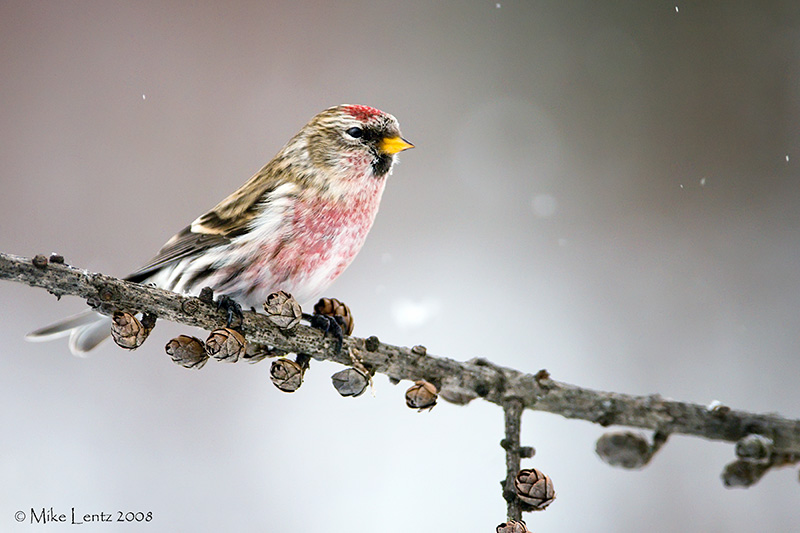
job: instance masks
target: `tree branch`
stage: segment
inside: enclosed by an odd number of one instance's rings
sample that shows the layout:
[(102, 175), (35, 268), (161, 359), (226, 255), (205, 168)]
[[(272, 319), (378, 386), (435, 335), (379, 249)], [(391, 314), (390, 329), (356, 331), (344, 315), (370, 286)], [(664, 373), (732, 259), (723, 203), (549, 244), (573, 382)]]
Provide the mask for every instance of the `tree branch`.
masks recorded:
[(503, 405), (505, 424), (505, 437), (501, 443), (506, 452), (506, 477), (503, 483), (503, 496), (507, 503), (507, 516), (508, 520), (520, 521), (522, 514), (522, 503), (518, 497), (515, 488), (515, 478), (520, 470), (522, 457), (531, 457), (534, 453), (532, 448), (522, 448), (520, 439), (523, 404), (518, 398), (511, 398)]
[[(639, 396), (594, 390), (552, 380), (545, 370), (535, 375), (496, 365), (484, 359), (475, 359), (465, 362), (425, 354), (424, 350), (383, 344), (373, 338), (345, 337), (343, 350), (337, 352), (334, 340), (309, 326), (301, 325), (290, 331), (284, 331), (271, 324), (265, 315), (246, 311), (241, 329), (248, 342), (271, 347), (275, 353), (305, 353), (318, 360), (329, 360), (348, 366), (352, 366), (351, 351), (369, 371), (385, 374), (392, 380), (426, 380), (438, 386), (442, 399), (462, 405), (478, 397), (504, 407), (512, 397), (518, 400), (524, 408), (558, 414), (567, 418), (586, 420), (603, 426), (618, 425), (655, 430), (663, 434), (685, 434), (734, 443), (751, 434), (760, 434), (772, 440), (775, 454), (797, 460), (800, 456), (800, 421), (771, 414), (756, 414), (720, 406), (712, 407), (663, 399), (659, 395)], [(0, 278), (46, 289), (56, 296), (73, 295), (84, 298), (101, 313), (110, 314), (116, 309), (153, 313), (159, 318), (209, 330), (217, 328), (224, 320), (223, 313), (202, 300), (48, 261), (42, 256), (35, 267), (31, 259), (0, 253)]]

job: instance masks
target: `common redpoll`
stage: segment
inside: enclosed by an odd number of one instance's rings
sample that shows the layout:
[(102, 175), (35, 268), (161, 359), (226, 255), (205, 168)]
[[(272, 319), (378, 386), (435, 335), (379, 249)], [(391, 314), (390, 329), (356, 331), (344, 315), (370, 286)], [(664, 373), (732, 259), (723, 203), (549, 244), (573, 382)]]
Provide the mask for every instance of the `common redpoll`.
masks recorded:
[[(398, 153), (414, 146), (402, 138), (397, 120), (387, 113), (363, 105), (339, 105), (319, 113), (290, 140), (271, 161), (235, 192), (170, 239), (152, 260), (125, 279), (195, 296), (205, 286), (211, 287), (217, 295), (226, 295), (244, 308), (260, 306), (270, 293), (281, 290), (291, 293), (299, 302), (307, 302), (319, 296), (350, 264), (362, 246), (375, 218), (386, 181)], [(110, 318), (89, 310), (28, 334), (28, 340), (46, 340), (70, 334), (70, 351), (78, 355), (90, 350), (110, 335)]]

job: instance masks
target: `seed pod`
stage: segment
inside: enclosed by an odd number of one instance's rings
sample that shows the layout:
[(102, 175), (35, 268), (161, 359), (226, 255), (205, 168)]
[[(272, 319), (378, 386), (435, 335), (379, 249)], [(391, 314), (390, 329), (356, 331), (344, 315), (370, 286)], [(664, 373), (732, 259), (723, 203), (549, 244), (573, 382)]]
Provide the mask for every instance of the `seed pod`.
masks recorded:
[(202, 302), (210, 305), (214, 303), (214, 293), (211, 287), (206, 286), (202, 288), (198, 297)]
[(515, 479), (515, 488), (519, 499), (530, 506), (530, 510), (543, 510), (552, 503), (555, 498), (554, 486), (550, 478), (536, 469), (522, 469), (517, 475)]
[(234, 363), (238, 361), (239, 357), (245, 353), (246, 347), (246, 341), (242, 334), (231, 328), (220, 328), (211, 332), (205, 344), (206, 351), (208, 355), (220, 361), (230, 362)]
[(335, 298), (322, 298), (314, 305), (314, 312), (318, 314), (341, 318), (340, 324), (344, 335), (351, 335), (354, 328), (354, 322), (348, 306)]
[(737, 457), (742, 460), (757, 463), (769, 463), (774, 449), (774, 444), (772, 439), (756, 434), (751, 434), (744, 437), (737, 442), (735, 448), (735, 452)]
[(341, 396), (348, 397), (358, 397), (365, 391), (369, 381), (369, 377), (360, 370), (350, 367), (333, 374), (331, 378), (334, 386)]
[(165, 347), (165, 352), (171, 357), (172, 361), (186, 368), (200, 369), (204, 366), (208, 359), (208, 355), (202, 341), (198, 338), (184, 335), (180, 335), (167, 343)]
[(628, 469), (641, 468), (647, 464), (652, 456), (651, 446), (645, 437), (636, 433), (627, 431), (623, 432), (606, 433), (599, 438), (596, 444), (596, 453), (607, 464)]
[(289, 393), (294, 392), (301, 386), (304, 372), (303, 367), (296, 362), (286, 358), (281, 358), (272, 362), (270, 370), (270, 377), (273, 383), (279, 390)]
[(524, 521), (517, 521), (511, 520), (496, 527), (496, 533), (530, 533)]
[(379, 337), (373, 335), (369, 337), (365, 340), (365, 347), (367, 351), (373, 352), (377, 351), (380, 345)]
[(64, 264), (65, 261), (63, 256), (57, 253), (53, 252), (49, 257), (49, 262), (55, 264)]
[(142, 324), (135, 316), (127, 312), (115, 311), (112, 316), (111, 335), (115, 343), (119, 346), (126, 349), (133, 350), (141, 346), (148, 336), (152, 328)]
[(292, 329), (299, 323), (302, 316), (302, 311), (300, 306), (294, 297), (284, 291), (280, 291), (270, 294), (264, 304), (264, 308), (268, 317), (271, 322), (280, 328), (285, 329)]
[(415, 382), (406, 392), (405, 396), (408, 407), (417, 409), (421, 411), (426, 409), (431, 410), (436, 404), (438, 396), (436, 387), (432, 383), (422, 380)]
[(765, 464), (742, 460), (738, 460), (727, 464), (721, 476), (724, 486), (728, 488), (740, 487), (745, 488), (750, 487), (760, 480), (763, 475), (769, 470), (770, 464)]
[(33, 257), (31, 261), (34, 266), (39, 269), (45, 269), (48, 263), (48, 260), (46, 256), (38, 254)]

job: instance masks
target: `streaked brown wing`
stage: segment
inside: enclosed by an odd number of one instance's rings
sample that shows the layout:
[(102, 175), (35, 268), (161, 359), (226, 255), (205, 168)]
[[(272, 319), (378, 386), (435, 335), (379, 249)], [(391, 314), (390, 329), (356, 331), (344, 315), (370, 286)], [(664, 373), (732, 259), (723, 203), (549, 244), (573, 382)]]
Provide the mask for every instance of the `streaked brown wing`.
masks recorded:
[(256, 216), (259, 204), (276, 186), (276, 180), (270, 178), (270, 163), (264, 167), (234, 193), (173, 237), (164, 245), (156, 256), (144, 266), (128, 276), (127, 280), (137, 282), (142, 281), (164, 266), (212, 247), (229, 243), (231, 239), (235, 238), (248, 230), (250, 221)]
[(195, 233), (191, 231), (191, 225), (187, 227), (168, 241), (155, 257), (145, 265), (125, 278), (127, 281), (140, 282), (147, 278), (155, 272), (166, 265), (202, 251), (214, 246), (226, 244), (231, 240), (220, 234)]

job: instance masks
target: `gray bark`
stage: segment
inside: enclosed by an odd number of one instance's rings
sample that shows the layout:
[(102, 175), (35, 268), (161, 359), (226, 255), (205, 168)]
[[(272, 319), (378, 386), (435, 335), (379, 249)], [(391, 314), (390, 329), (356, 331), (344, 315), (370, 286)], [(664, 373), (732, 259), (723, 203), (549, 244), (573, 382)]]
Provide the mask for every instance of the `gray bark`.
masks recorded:
[[(241, 330), (251, 345), (250, 352), (269, 348), (269, 354), (302, 353), (319, 360), (329, 360), (351, 367), (355, 356), (370, 372), (386, 374), (391, 380), (426, 380), (438, 386), (442, 398), (453, 403), (465, 404), (477, 397), (504, 407), (513, 399), (527, 409), (550, 412), (568, 418), (585, 420), (605, 426), (616, 425), (655, 430), (663, 434), (684, 434), (733, 443), (750, 434), (760, 434), (772, 439), (776, 456), (800, 458), (800, 422), (773, 414), (757, 414), (720, 406), (712, 407), (664, 399), (657, 394), (640, 396), (589, 389), (551, 379), (546, 370), (533, 374), (496, 365), (484, 359), (473, 359), (465, 362), (427, 354), (424, 349), (395, 346), (378, 342), (375, 338), (345, 337), (342, 351), (337, 351), (335, 340), (302, 323), (288, 332), (275, 327), (263, 313), (245, 312)], [(46, 289), (54, 295), (74, 295), (85, 299), (100, 312), (110, 314), (115, 310), (152, 313), (162, 319), (211, 330), (224, 325), (224, 315), (214, 305), (194, 298), (47, 261), (39, 256), (36, 267), (31, 259), (0, 253), (0, 278)]]

